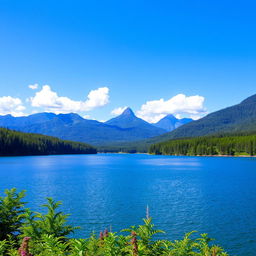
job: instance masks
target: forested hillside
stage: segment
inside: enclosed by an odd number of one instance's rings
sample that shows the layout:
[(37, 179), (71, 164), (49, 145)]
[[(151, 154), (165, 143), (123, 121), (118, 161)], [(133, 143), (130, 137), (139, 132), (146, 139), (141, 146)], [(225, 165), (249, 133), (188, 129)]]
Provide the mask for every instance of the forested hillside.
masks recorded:
[(156, 137), (145, 140), (145, 142), (151, 143), (155, 143), (165, 141), (172, 139), (177, 139), (187, 137), (187, 138), (200, 136), (213, 135), (219, 133), (225, 133), (230, 132), (234, 133), (241, 132), (252, 132), (256, 131), (256, 94), (243, 101), (239, 104), (217, 111), (210, 114), (198, 120), (184, 125), (180, 127), (169, 133), (164, 134)]
[(239, 155), (245, 155), (252, 156), (256, 155), (256, 135), (246, 135), (244, 136), (228, 136), (220, 137), (216, 136), (208, 137), (202, 137), (186, 139), (171, 140), (166, 142), (163, 142), (156, 144), (150, 146), (149, 153), (153, 154), (172, 155), (226, 155), (232, 155), (230, 156)]
[(0, 156), (10, 156), (33, 155), (39, 155), (62, 154), (93, 154), (97, 153), (95, 148), (87, 144), (83, 143), (68, 141), (61, 140), (57, 138), (43, 135), (19, 132), (11, 130), (4, 128), (0, 128)]

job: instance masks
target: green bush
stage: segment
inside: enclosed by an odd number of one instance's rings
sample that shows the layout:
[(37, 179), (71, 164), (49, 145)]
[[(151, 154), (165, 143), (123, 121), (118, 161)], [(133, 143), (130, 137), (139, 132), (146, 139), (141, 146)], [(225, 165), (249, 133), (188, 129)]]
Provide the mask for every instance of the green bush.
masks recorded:
[(24, 207), (25, 203), (21, 200), (24, 198), (25, 192), (26, 191), (24, 191), (17, 193), (16, 189), (14, 188), (10, 190), (5, 190), (5, 197), (0, 197), (0, 241), (2, 241), (6, 239), (16, 239), (19, 234), (21, 233), (21, 229), (24, 219), (24, 215), (25, 211)]
[[(154, 235), (163, 231), (155, 229), (154, 225), (150, 217), (143, 218), (143, 225), (135, 226), (123, 230), (119, 233), (105, 231), (100, 233), (98, 238), (94, 233), (89, 238), (81, 239), (74, 239), (68, 237), (76, 228), (66, 224), (68, 215), (64, 214), (57, 210), (61, 202), (56, 202), (50, 198), (47, 199), (47, 204), (43, 205), (48, 210), (46, 214), (37, 213), (26, 209), (22, 200), (24, 196), (24, 192), (17, 193), (15, 189), (5, 191), (6, 196), (0, 198), (0, 207), (1, 211), (0, 220), (1, 225), (0, 256), (98, 256), (181, 256), (228, 256), (221, 247), (212, 244), (212, 240), (206, 234), (202, 234), (197, 238), (191, 238), (192, 232), (185, 234), (183, 239), (174, 241), (164, 240), (157, 240), (153, 238)], [(8, 213), (11, 218), (6, 218)]]
[(21, 229), (24, 236), (30, 237), (34, 240), (39, 240), (44, 235), (56, 237), (62, 237), (64, 238), (74, 231), (76, 229), (69, 225), (66, 225), (68, 215), (64, 214), (61, 212), (56, 212), (57, 208), (61, 205), (61, 202), (56, 202), (51, 198), (47, 198), (47, 204), (44, 204), (43, 207), (47, 208), (48, 212), (44, 214), (37, 212), (33, 212), (27, 209), (25, 215), (25, 220), (23, 224)]

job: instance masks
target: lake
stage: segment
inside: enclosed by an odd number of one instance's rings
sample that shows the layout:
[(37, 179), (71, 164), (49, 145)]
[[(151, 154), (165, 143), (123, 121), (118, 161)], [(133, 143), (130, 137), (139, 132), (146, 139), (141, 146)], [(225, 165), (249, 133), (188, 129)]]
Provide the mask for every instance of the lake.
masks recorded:
[(201, 233), (207, 233), (212, 237), (232, 255), (255, 256), (256, 248), (256, 158), (214, 157), (190, 157), (156, 156), (141, 154), (99, 154), (93, 155), (34, 156), (30, 157), (0, 157), (0, 183), (1, 195), (4, 189), (14, 187), (27, 190), (26, 201), (30, 202), (28, 206), (34, 210), (39, 210), (46, 197), (52, 197), (63, 202), (62, 211), (71, 214), (70, 222), (83, 228), (75, 233), (77, 237), (84, 237), (93, 231), (97, 232), (111, 227), (112, 231), (118, 231), (131, 225), (142, 223), (142, 219), (146, 213), (147, 204), (154, 222), (158, 228), (163, 229), (167, 234), (161, 234), (161, 238), (178, 239), (182, 237), (185, 232), (196, 230)]

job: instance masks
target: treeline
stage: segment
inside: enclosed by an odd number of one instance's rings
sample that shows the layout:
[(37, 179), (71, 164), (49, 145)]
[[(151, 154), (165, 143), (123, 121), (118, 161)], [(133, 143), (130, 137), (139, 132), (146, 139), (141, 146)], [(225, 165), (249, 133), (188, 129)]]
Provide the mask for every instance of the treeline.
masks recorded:
[(180, 240), (156, 240), (154, 235), (163, 231), (155, 229), (152, 219), (148, 216), (144, 219), (144, 225), (133, 226), (118, 233), (114, 232), (110, 232), (106, 229), (97, 236), (94, 232), (89, 238), (70, 238), (71, 234), (78, 228), (67, 224), (67, 220), (68, 216), (59, 210), (60, 202), (57, 202), (50, 198), (47, 198), (47, 204), (43, 205), (43, 213), (32, 211), (26, 207), (24, 201), (24, 191), (18, 193), (15, 189), (5, 190), (5, 196), (0, 197), (0, 256), (5, 256), (9, 255), (16, 256), (113, 256), (188, 256), (227, 256), (228, 254), (220, 247), (212, 243), (212, 239), (206, 234), (196, 235), (195, 231), (185, 234), (184, 238)]
[(14, 156), (37, 155), (65, 154), (93, 154), (97, 153), (96, 149), (88, 144), (76, 142), (61, 140), (57, 138), (43, 135), (27, 133), (19, 132), (11, 130), (4, 128), (0, 128), (0, 156)]
[(148, 149), (143, 143), (131, 142), (127, 143), (125, 142), (122, 144), (115, 144), (111, 145), (99, 146), (97, 148), (98, 152), (105, 153), (128, 153), (132, 154), (137, 153), (147, 153)]
[(149, 153), (153, 154), (172, 155), (187, 155), (191, 156), (209, 155), (228, 155), (232, 156), (239, 155), (245, 155), (252, 156), (256, 155), (256, 135), (234, 136), (229, 136), (219, 135), (221, 136), (201, 137), (196, 138), (171, 140), (166, 142), (162, 142), (157, 144), (151, 145), (149, 149)]

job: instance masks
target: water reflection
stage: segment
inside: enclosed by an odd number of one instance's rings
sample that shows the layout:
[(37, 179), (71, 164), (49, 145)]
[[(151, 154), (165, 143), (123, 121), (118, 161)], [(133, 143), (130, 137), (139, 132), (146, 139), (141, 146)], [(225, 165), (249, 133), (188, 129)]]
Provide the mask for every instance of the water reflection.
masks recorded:
[(154, 158), (154, 157), (147, 159), (142, 159), (140, 160), (141, 164), (147, 165), (164, 166), (182, 166), (187, 167), (191, 166), (191, 167), (195, 166), (197, 167), (202, 165), (202, 163), (200, 160), (200, 158), (188, 157), (170, 157), (166, 156), (168, 157), (158, 157)]

